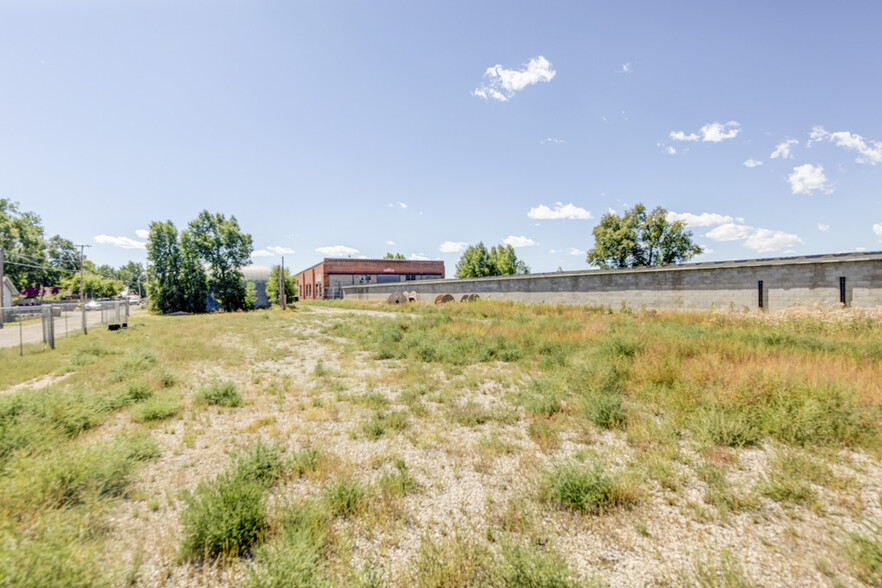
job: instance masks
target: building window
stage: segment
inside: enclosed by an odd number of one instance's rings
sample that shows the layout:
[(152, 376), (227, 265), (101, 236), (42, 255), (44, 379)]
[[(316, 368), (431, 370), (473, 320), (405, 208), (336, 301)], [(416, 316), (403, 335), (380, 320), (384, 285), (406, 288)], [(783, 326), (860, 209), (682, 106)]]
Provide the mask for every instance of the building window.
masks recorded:
[(415, 281), (416, 279), (416, 275), (412, 274), (407, 274), (406, 277), (406, 281)]

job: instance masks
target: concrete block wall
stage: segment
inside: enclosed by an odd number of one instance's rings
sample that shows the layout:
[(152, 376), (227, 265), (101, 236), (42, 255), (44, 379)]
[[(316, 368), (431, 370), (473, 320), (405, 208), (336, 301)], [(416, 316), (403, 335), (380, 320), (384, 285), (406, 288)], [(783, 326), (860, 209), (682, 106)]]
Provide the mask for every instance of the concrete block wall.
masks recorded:
[[(511, 300), (535, 303), (587, 304), (615, 308), (625, 305), (630, 308), (697, 310), (716, 308), (756, 309), (759, 304), (758, 281), (763, 280), (764, 308), (770, 311), (780, 310), (796, 304), (819, 303), (837, 304), (840, 300), (840, 277), (846, 277), (845, 291), (847, 304), (863, 307), (882, 306), (882, 252), (871, 252), (801, 257), (686, 264), (657, 268), (565, 272), (459, 280), (433, 280), (407, 283), (407, 291), (417, 291), (421, 302), (432, 302), (438, 294), (452, 294), (458, 301), (463, 295), (477, 294), (483, 299)], [(377, 285), (344, 287), (344, 298), (359, 300), (385, 300), (390, 293), (401, 291), (404, 284)]]

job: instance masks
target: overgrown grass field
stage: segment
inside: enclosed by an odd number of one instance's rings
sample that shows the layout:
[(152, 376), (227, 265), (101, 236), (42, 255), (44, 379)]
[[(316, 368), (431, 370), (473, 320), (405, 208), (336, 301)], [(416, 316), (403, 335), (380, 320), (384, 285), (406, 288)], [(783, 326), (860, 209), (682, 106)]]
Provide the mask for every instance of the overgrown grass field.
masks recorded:
[(475, 302), (443, 306), (312, 303), (294, 310), (179, 317), (140, 316), (128, 330), (59, 339), (56, 350), (19, 355), (0, 349), (0, 585), (160, 585), (331, 586), (842, 585), (882, 583), (882, 321), (878, 313), (835, 309), (776, 314), (619, 312), (581, 307)]

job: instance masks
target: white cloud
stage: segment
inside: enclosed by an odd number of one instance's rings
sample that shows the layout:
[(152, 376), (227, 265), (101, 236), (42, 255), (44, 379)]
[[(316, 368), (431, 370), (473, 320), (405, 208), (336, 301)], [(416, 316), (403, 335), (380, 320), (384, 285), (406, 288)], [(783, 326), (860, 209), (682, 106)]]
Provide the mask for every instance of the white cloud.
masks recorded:
[(830, 228), (830, 225), (826, 224), (818, 223), (817, 225), (817, 229), (822, 232), (828, 232)]
[(386, 205), (390, 208), (395, 208), (393, 207), (397, 206), (403, 209), (405, 209), (409, 206), (405, 203), (401, 202), (397, 202), (395, 203), (389, 203)]
[(290, 254), (294, 254), (295, 250), (289, 248), (278, 246), (270, 246), (262, 249), (257, 250), (252, 253), (251, 257), (270, 257), (280, 255)]
[(793, 194), (810, 194), (814, 191), (819, 190), (829, 193), (833, 192), (832, 186), (828, 182), (821, 165), (804, 164), (793, 168), (793, 172), (788, 178), (791, 188)]
[(665, 153), (669, 154), (670, 155), (674, 155), (678, 152), (675, 150), (677, 149), (672, 146), (666, 146), (664, 149)]
[(143, 239), (147, 239), (149, 236), (149, 231), (145, 229), (139, 229), (135, 231), (136, 236)]
[(740, 131), (740, 123), (734, 121), (730, 121), (725, 123), (720, 123), (716, 122), (705, 125), (700, 130), (702, 137), (702, 141), (707, 142), (713, 142), (717, 143), (726, 139), (730, 139), (736, 137)]
[(726, 223), (731, 223), (734, 219), (730, 216), (722, 215), (715, 213), (703, 213), (698, 215), (690, 213), (684, 213), (668, 212), (666, 218), (669, 222), (682, 221), (687, 225), (693, 227), (700, 227), (720, 225)]
[(458, 242), (446, 241), (439, 246), (439, 250), (443, 253), (455, 253), (461, 251), (467, 247), (469, 243), (463, 242)]
[(748, 226), (731, 223), (725, 223), (709, 231), (705, 236), (716, 241), (726, 242), (745, 239), (750, 235), (753, 228)]
[(549, 138), (542, 139), (539, 144), (549, 144), (547, 143), (560, 144), (565, 143), (565, 140), (557, 138), (551, 137), (547, 137)]
[(578, 207), (571, 203), (565, 205), (561, 202), (556, 202), (553, 209), (543, 205), (532, 208), (528, 211), (527, 216), (532, 219), (545, 220), (557, 220), (561, 219), (586, 220), (593, 218), (592, 214), (584, 208)]
[(571, 248), (567, 251), (569, 255), (578, 256), (583, 256), (581, 257), (587, 256), (587, 251), (585, 250), (581, 250), (577, 248)]
[(767, 229), (759, 228), (744, 241), (743, 246), (758, 252), (771, 252), (785, 249), (789, 249), (803, 244), (803, 241), (798, 236), (780, 231), (775, 231)]
[(796, 145), (800, 142), (795, 139), (789, 139), (777, 145), (775, 151), (770, 154), (771, 159), (781, 158), (782, 159), (793, 159), (793, 156), (791, 152), (791, 146)]
[(513, 247), (524, 247), (531, 246), (537, 243), (531, 239), (524, 236), (515, 236), (511, 235), (502, 241), (506, 245), (510, 245)]
[(503, 102), (509, 100), (514, 94), (530, 85), (551, 81), (557, 73), (552, 69), (551, 63), (541, 55), (530, 60), (521, 70), (508, 70), (498, 64), (486, 69), (484, 76), (487, 81), (478, 88), (472, 91), (472, 95), (487, 99), (491, 98)]
[(882, 242), (882, 223), (877, 223), (873, 225), (872, 229), (881, 242)]
[(329, 246), (317, 248), (315, 251), (331, 257), (339, 257), (350, 256), (359, 252), (357, 249), (341, 245), (337, 245), (333, 246)]
[(126, 237), (116, 237), (102, 234), (94, 237), (95, 241), (100, 244), (109, 244), (115, 247), (126, 249), (146, 249), (146, 243)]
[(864, 247), (862, 247), (858, 246), (860, 247), (855, 247), (855, 251), (858, 252), (864, 252), (868, 251), (868, 249)]
[(422, 261), (426, 261), (430, 260), (430, 258), (426, 256), (421, 252), (419, 253), (411, 253), (409, 257), (410, 260)]
[(744, 247), (760, 253), (765, 253), (789, 249), (804, 244), (803, 240), (796, 235), (774, 230), (731, 223), (727, 223), (719, 226), (709, 232), (705, 236), (714, 240), (724, 242), (741, 240)]
[(394, 246), (396, 242), (389, 240), (386, 243), (387, 245)]
[(751, 158), (751, 159), (746, 160), (743, 164), (745, 166), (749, 168), (754, 168), (763, 165), (763, 161), (757, 160), (755, 160)]
[(736, 121), (730, 121), (725, 123), (713, 122), (705, 125), (699, 129), (698, 133), (692, 132), (688, 134), (683, 131), (672, 131), (668, 134), (672, 140), (679, 141), (694, 142), (700, 139), (704, 142), (711, 142), (718, 143), (724, 140), (736, 137), (740, 131), (740, 124)]
[(836, 145), (845, 149), (858, 152), (858, 156), (855, 160), (859, 163), (868, 163), (875, 166), (877, 164), (882, 163), (882, 141), (868, 141), (860, 135), (846, 131), (842, 131), (830, 133), (824, 130), (823, 127), (818, 126), (813, 128), (810, 137), (809, 146), (813, 142), (819, 142), (824, 141), (835, 142)]
[(670, 138), (676, 141), (699, 141), (699, 136), (694, 133), (686, 134), (682, 131), (670, 131)]
[(623, 73), (631, 73), (633, 70), (630, 62), (629, 62), (622, 65), (621, 68), (620, 72)]

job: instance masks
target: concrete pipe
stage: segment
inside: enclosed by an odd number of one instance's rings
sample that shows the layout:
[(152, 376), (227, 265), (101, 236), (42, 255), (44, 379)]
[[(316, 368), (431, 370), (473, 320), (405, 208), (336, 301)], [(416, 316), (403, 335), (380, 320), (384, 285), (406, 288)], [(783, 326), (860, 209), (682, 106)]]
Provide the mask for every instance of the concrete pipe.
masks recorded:
[(448, 294), (444, 294), (442, 295), (438, 295), (435, 300), (436, 305), (449, 303), (455, 301), (455, 299), (452, 295)]

